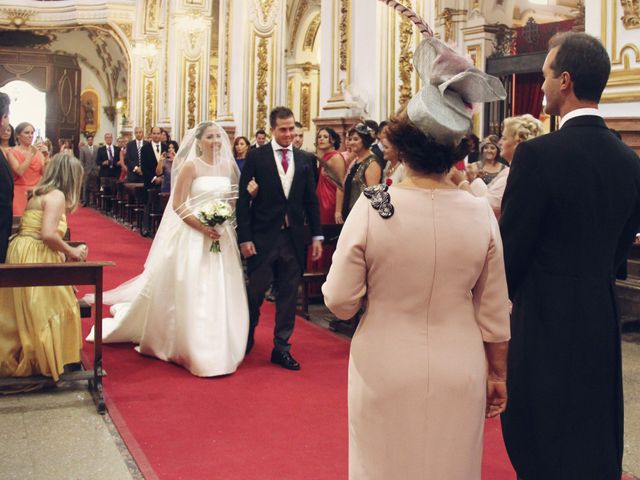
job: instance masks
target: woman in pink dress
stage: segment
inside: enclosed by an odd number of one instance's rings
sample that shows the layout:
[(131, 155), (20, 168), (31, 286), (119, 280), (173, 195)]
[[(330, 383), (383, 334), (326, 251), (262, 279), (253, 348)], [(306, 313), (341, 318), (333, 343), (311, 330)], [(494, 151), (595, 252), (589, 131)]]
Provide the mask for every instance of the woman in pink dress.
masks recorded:
[[(34, 128), (29, 122), (21, 122), (15, 129), (17, 144), (9, 153), (8, 160), (14, 174), (14, 185), (13, 216), (22, 216), (27, 204), (29, 192), (33, 190), (43, 176), (44, 168), (44, 158), (41, 150), (32, 145), (34, 136)], [(40, 148), (46, 148), (43, 143), (40, 143)]]
[(488, 203), (456, 188), (446, 178), (452, 166), (469, 152), (464, 138), (472, 128), (473, 103), (506, 98), (506, 93), (500, 81), (481, 72), (465, 58), (433, 36), (424, 21), (411, 11), (410, 20), (418, 22), (425, 36), (414, 54), (415, 67), (423, 81), (421, 90), (407, 102), (406, 109), (390, 120), (385, 130), (387, 140), (397, 151), (406, 171), (406, 178), (398, 183), (366, 186), (356, 199), (341, 232), (326, 283), (322, 287), (327, 307), (341, 319), (351, 318), (362, 307), (366, 308), (352, 340), (348, 374), (349, 480), (430, 480), (481, 480), (484, 418), (497, 416), (506, 409), (506, 358), (510, 334), (508, 293), (498, 223)]

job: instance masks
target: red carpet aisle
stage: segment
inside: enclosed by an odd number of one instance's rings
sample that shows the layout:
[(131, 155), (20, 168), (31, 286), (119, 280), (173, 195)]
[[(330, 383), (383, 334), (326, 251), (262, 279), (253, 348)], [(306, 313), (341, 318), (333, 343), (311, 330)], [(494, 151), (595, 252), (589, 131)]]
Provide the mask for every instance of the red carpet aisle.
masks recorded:
[[(347, 384), (348, 342), (302, 319), (297, 320), (293, 352), (302, 365), (301, 372), (292, 372), (270, 365), (269, 360), (273, 322), (273, 306), (265, 303), (262, 322), (256, 333), (256, 346), (236, 373), (226, 377), (203, 379), (192, 376), (182, 368), (137, 354), (129, 344), (106, 345), (104, 349), (104, 366), (108, 374), (104, 382), (109, 413), (146, 478), (181, 479), (270, 480), (279, 479), (341, 480), (347, 478)], [(83, 208), (69, 219), (73, 239), (88, 242), (91, 260), (114, 260), (118, 267), (105, 270), (105, 288), (111, 288), (141, 271), (150, 242), (91, 210)], [(487, 423), (483, 476), (484, 480), (512, 480), (514, 476), (504, 450), (498, 422)], [(87, 344), (84, 351), (90, 354), (92, 346)]]

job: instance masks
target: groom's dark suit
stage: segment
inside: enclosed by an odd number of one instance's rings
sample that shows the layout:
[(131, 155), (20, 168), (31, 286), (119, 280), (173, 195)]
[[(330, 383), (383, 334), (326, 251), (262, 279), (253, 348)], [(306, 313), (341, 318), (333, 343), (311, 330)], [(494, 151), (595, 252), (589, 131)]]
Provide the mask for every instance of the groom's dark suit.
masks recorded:
[[(304, 268), (304, 226), (305, 216), (309, 223), (312, 236), (322, 236), (318, 202), (309, 154), (293, 147), (294, 174), (288, 198), (285, 194), (271, 143), (248, 152), (240, 178), (237, 207), (238, 237), (239, 243), (254, 242), (257, 254), (246, 259), (249, 278), (248, 291), (251, 333), (258, 323), (260, 307), (269, 284), (274, 280), (277, 287), (275, 336), (274, 341), (276, 350), (288, 352), (290, 345), (288, 341), (293, 331), (298, 284)], [(253, 177), (259, 186), (258, 195), (252, 200), (247, 191), (247, 184)]]
[(5, 259), (12, 227), (12, 210), (14, 185), (13, 172), (2, 151), (0, 151), (0, 263), (4, 263)]
[(620, 336), (614, 285), (616, 268), (626, 255), (640, 223), (640, 166), (638, 156), (611, 133), (602, 118), (592, 114), (571, 118), (556, 132), (518, 144), (503, 199), (500, 223), (509, 291), (513, 304), (511, 339), (508, 360), (508, 406), (501, 419), (506, 446), (517, 473), (525, 480), (576, 479), (619, 479), (621, 474), (623, 417)]

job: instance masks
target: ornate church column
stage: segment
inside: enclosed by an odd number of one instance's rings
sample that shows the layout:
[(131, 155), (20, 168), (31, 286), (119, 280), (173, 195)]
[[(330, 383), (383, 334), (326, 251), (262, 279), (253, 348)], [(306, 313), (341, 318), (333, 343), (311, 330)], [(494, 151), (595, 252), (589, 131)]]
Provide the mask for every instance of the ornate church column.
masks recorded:
[(284, 104), (286, 96), (286, 75), (284, 67), (284, 22), (286, 5), (284, 0), (220, 0), (220, 40), (218, 110), (218, 118), (228, 132), (235, 130), (236, 135), (245, 135), (252, 138), (256, 130), (263, 128), (268, 129), (268, 114), (273, 107)]

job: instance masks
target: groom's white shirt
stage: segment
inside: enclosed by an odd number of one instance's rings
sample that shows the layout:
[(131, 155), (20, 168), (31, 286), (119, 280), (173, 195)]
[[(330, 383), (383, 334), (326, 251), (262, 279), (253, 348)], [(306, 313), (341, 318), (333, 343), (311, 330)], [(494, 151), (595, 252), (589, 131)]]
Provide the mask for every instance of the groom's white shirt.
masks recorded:
[(603, 116), (599, 110), (594, 108), (578, 108), (566, 114), (560, 121), (559, 128), (560, 128), (569, 120), (581, 116), (597, 116), (603, 118)]
[[(295, 172), (295, 165), (292, 145), (285, 147), (280, 146), (274, 139), (271, 142), (275, 161), (282, 186), (286, 198), (288, 198)], [(288, 166), (287, 171), (285, 174), (282, 164), (282, 149), (285, 149), (287, 153), (287, 158)]]

